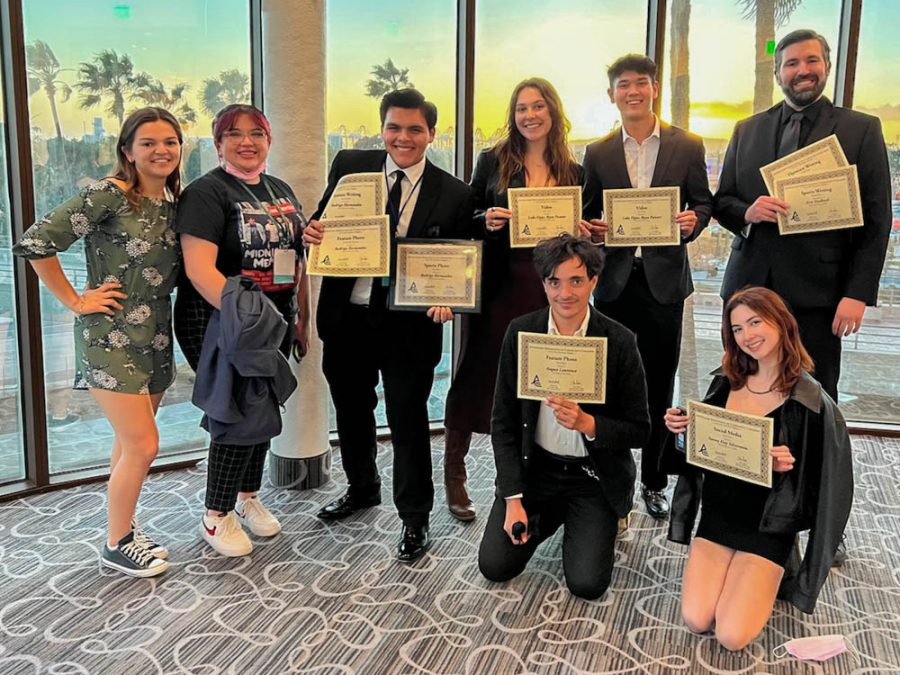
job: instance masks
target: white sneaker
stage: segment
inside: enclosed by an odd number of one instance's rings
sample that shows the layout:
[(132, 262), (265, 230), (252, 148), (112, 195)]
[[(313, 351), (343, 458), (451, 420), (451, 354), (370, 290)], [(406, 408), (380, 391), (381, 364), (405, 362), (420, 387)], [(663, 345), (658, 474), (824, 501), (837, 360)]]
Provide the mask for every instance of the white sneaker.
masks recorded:
[(204, 540), (217, 552), (221, 555), (229, 557), (236, 557), (250, 554), (252, 550), (252, 543), (235, 518), (232, 511), (222, 516), (210, 516), (205, 514), (201, 519), (201, 534)]
[(245, 500), (238, 499), (234, 511), (240, 523), (249, 528), (252, 533), (258, 536), (269, 537), (276, 535), (281, 531), (281, 525), (277, 519), (261, 502), (256, 496)]

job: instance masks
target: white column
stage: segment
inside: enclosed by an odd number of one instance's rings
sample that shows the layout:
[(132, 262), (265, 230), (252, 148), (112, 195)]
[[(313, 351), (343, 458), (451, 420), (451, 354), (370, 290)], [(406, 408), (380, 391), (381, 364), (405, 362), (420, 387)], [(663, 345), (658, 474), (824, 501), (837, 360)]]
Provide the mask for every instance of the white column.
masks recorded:
[[(264, 107), (273, 129), (273, 142), (269, 157), (269, 171), (290, 184), (300, 200), (307, 218), (313, 211), (325, 187), (326, 136), (325, 119), (325, 0), (262, 0)], [(298, 366), (291, 361), (299, 388), (287, 403), (282, 434), (273, 440), (269, 468), (270, 480), (277, 486), (301, 489), (319, 485), (330, 477), (331, 455), (328, 439), (328, 388), (322, 372), (322, 346), (315, 329), (314, 315), (319, 293), (319, 278), (311, 277), (312, 330), (309, 353)]]

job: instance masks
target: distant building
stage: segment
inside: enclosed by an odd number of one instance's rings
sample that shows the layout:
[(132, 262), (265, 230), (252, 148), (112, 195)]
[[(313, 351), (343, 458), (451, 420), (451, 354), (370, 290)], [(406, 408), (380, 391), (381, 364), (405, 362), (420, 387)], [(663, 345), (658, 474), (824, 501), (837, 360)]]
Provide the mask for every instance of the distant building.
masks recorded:
[(93, 133), (89, 134), (84, 134), (82, 137), (82, 141), (87, 142), (98, 142), (104, 138), (106, 134), (101, 117), (95, 117), (93, 120)]

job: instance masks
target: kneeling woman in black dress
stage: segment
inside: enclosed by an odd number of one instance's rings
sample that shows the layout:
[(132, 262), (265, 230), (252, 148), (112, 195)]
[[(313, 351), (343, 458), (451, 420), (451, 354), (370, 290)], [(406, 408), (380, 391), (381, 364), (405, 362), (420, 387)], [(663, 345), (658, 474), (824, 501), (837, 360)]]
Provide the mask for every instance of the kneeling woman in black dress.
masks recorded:
[[(682, 586), (682, 614), (687, 626), (696, 633), (714, 629), (718, 641), (729, 650), (742, 649), (759, 635), (769, 618), (780, 587), (783, 596), (804, 612), (812, 612), (849, 516), (853, 488), (850, 444), (846, 426), (836, 404), (810, 375), (813, 363), (800, 341), (796, 320), (778, 295), (767, 289), (755, 287), (740, 290), (727, 301), (723, 316), (722, 337), (725, 349), (722, 366), (716, 373), (704, 402), (735, 411), (774, 418), (775, 445), (772, 449), (773, 488), (762, 487), (710, 471), (685, 471), (679, 479), (673, 499), (669, 539), (683, 543), (689, 542), (698, 503), (703, 503), (700, 522), (690, 548)], [(798, 532), (811, 531), (802, 563), (784, 576)], [(665, 424), (672, 433), (684, 433), (688, 420), (679, 408), (668, 409)]]

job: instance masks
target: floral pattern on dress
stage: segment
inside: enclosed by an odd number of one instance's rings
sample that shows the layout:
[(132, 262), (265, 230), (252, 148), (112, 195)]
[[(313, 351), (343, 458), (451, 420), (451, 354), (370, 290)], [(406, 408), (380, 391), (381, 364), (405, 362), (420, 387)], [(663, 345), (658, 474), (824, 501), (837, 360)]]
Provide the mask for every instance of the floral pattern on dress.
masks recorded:
[(127, 298), (119, 300), (123, 307), (112, 315), (98, 313), (78, 316), (75, 320), (76, 388), (93, 387), (127, 393), (160, 393), (170, 385), (175, 375), (172, 335), (171, 294), (177, 280), (180, 263), (178, 240), (172, 228), (175, 211), (173, 203), (143, 197), (137, 207), (130, 204), (122, 191), (110, 181), (104, 180), (86, 187), (78, 194), (46, 215), (28, 229), (13, 249), (15, 254), (29, 259), (45, 258), (66, 250), (79, 240), (83, 240), (89, 284), (93, 289), (104, 283), (120, 283)]

